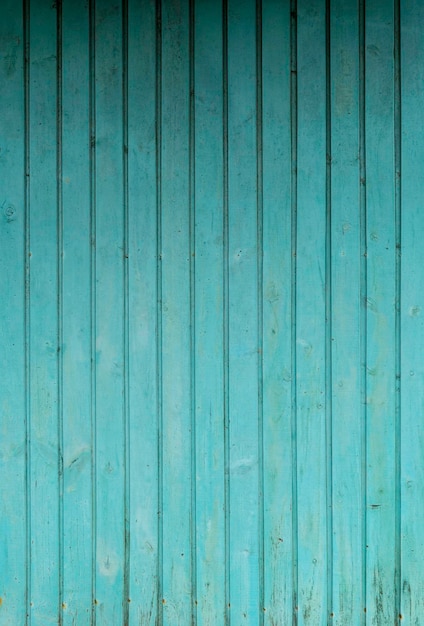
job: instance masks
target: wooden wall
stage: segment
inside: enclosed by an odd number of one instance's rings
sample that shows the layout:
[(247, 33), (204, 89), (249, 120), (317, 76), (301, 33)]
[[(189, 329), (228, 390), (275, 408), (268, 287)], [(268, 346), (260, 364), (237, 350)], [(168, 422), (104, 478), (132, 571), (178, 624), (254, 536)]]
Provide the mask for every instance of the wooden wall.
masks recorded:
[(0, 355), (0, 625), (122, 626), (298, 626), (417, 625), (424, 621), (424, 261), (424, 4), (418, 0), (154, 0), (2, 0), (0, 8)]

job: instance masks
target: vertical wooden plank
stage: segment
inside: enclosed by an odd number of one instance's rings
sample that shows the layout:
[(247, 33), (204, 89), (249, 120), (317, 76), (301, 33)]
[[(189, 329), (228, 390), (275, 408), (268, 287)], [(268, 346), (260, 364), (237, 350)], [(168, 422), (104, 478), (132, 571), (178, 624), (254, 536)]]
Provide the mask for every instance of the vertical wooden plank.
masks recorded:
[(263, 366), (264, 386), (263, 395), (264, 432), (264, 603), (266, 624), (291, 623), (293, 589), (292, 576), (292, 482), (291, 425), (291, 196), (290, 65), (290, 7), (285, 3), (271, 1), (263, 3), (262, 26), (263, 58), (263, 264)]
[(122, 0), (121, 18), (122, 22), (121, 38), (122, 48), (122, 158), (123, 180), (123, 284), (123, 430), (124, 441), (122, 462), (124, 469), (123, 505), (124, 543), (124, 573), (122, 594), (123, 612), (123, 623), (129, 623), (130, 585), (130, 564), (131, 542), (130, 513), (131, 495), (130, 456), (130, 430), (132, 425), (130, 407), (129, 367), (130, 363), (130, 340), (129, 335), (130, 327), (129, 306), (130, 302), (129, 283), (129, 241), (130, 235), (129, 212), (129, 160), (128, 156), (129, 144), (129, 56), (129, 13), (128, 0)]
[(359, 72), (359, 12), (357, 3), (343, 1), (333, 5), (330, 24), (331, 52), (331, 250), (332, 311), (331, 316), (332, 340), (333, 476), (333, 554), (334, 624), (347, 626), (360, 622), (364, 615), (365, 599), (362, 595), (363, 557), (362, 519), (363, 511), (362, 458), (361, 353), (361, 301), (360, 296), (361, 242), (359, 200)]
[(4, 86), (0, 106), (0, 115), (4, 131), (2, 138), (0, 156), (0, 178), (3, 182), (0, 200), (0, 262), (2, 269), (0, 276), (0, 295), (2, 303), (0, 329), (0, 353), (8, 358), (3, 364), (4, 374), (0, 380), (0, 469), (2, 480), (0, 495), (0, 508), (2, 512), (0, 524), (0, 560), (1, 564), (0, 585), (0, 622), (7, 624), (24, 624), (26, 612), (26, 527), (25, 510), (26, 506), (25, 427), (25, 272), (24, 248), (25, 228), (25, 191), (24, 187), (25, 115), (24, 86), (24, 41), (22, 4), (9, 1), (2, 3), (0, 10), (0, 46), (2, 53), (0, 68), (0, 80)]
[(83, 2), (63, 3), (62, 31), (62, 175), (63, 229), (62, 324), (62, 338), (63, 380), (63, 488), (63, 624), (91, 624), (92, 590), (91, 546), (92, 542), (91, 498), (92, 483), (91, 479), (90, 362), (90, 212), (89, 79), (89, 18), (87, 4)]
[(30, 148), (30, 273), (30, 395), (31, 417), (30, 435), (31, 457), (30, 479), (31, 489), (31, 622), (34, 626), (54, 622), (59, 618), (59, 501), (58, 406), (58, 349), (57, 232), (58, 225), (56, 175), (57, 146), (56, 141), (56, 71), (56, 8), (49, 3), (32, 2), (30, 6), (30, 95), (29, 118)]
[(96, 241), (96, 460), (96, 488), (97, 492), (96, 515), (96, 612), (98, 623), (115, 625), (123, 621), (124, 547), (124, 486), (125, 482), (124, 391), (124, 231), (123, 156), (122, 19), (120, 3), (111, 5), (107, 0), (97, 0), (95, 20), (96, 136)]
[(360, 274), (360, 294), (361, 306), (360, 325), (361, 329), (360, 346), (361, 361), (360, 374), (360, 395), (362, 407), (361, 413), (362, 425), (361, 471), (362, 487), (362, 585), (363, 613), (361, 623), (367, 624), (366, 606), (367, 598), (367, 309), (366, 305), (367, 295), (367, 202), (366, 179), (366, 82), (365, 78), (366, 66), (366, 55), (365, 0), (359, 0), (359, 125), (358, 129), (359, 143), (359, 149), (358, 153), (360, 182), (359, 202), (360, 238), (360, 251), (361, 257), (359, 270)]
[(296, 322), (297, 294), (297, 210), (298, 138), (298, 92), (297, 69), (298, 65), (297, 52), (297, 0), (291, 0), (290, 7), (291, 12), (290, 21), (290, 155), (291, 230), (291, 253), (290, 276), (291, 280), (290, 299), (291, 314), (290, 319), (290, 367), (291, 389), (291, 459), (292, 474), (291, 494), (292, 498), (291, 507), (292, 572), (292, 621), (295, 625), (298, 620), (298, 594), (299, 588), (298, 581), (298, 559), (299, 555), (298, 546), (298, 469), (297, 398), (297, 346), (296, 342), (297, 334)]
[(230, 560), (230, 492), (231, 477), (230, 472), (230, 399), (229, 386), (230, 382), (229, 367), (230, 358), (229, 353), (229, 335), (230, 307), (229, 288), (230, 278), (229, 223), (229, 58), (228, 23), (229, 17), (228, 0), (222, 0), (222, 32), (223, 44), (222, 48), (223, 96), (223, 124), (222, 128), (223, 136), (223, 177), (222, 181), (223, 191), (223, 325), (223, 402), (224, 450), (224, 486), (225, 538), (224, 542), (225, 554), (225, 622), (231, 623), (231, 606), (230, 601), (231, 583)]
[(128, 123), (129, 143), (128, 147), (129, 237), (129, 369), (128, 373), (130, 421), (130, 528), (131, 546), (130, 559), (129, 604), (130, 624), (152, 625), (157, 624), (158, 562), (158, 437), (156, 323), (157, 294), (156, 289), (156, 200), (156, 144), (155, 121), (156, 110), (155, 91), (157, 62), (155, 41), (156, 19), (154, 2), (129, 2), (128, 79)]
[(394, 130), (394, 117), (393, 2), (369, 1), (366, 5), (366, 172), (367, 198), (367, 382), (367, 620), (378, 624), (393, 623), (397, 617), (395, 610), (395, 487), (396, 483), (395, 406), (395, 297), (395, 265)]
[(424, 156), (424, 141), (421, 128), (424, 99), (423, 79), (424, 41), (421, 25), (424, 18), (424, 7), (420, 1), (401, 2), (401, 55), (402, 97), (401, 101), (402, 121), (402, 213), (401, 335), (402, 339), (401, 384), (401, 413), (402, 419), (401, 464), (401, 536), (402, 546), (401, 613), (403, 617), (402, 623), (411, 626), (420, 622), (424, 611), (423, 574), (421, 557), (424, 541), (421, 522), (424, 512), (424, 481), (422, 457), (424, 438), (420, 417), (422, 413), (422, 389), (424, 373), (422, 357), (423, 349), (424, 274), (422, 264), (421, 243), (424, 230), (424, 216), (422, 208), (424, 182), (422, 164)]
[(298, 0), (298, 23), (298, 157), (297, 250), (293, 251), (297, 256), (297, 285), (296, 336), (297, 366), (298, 507), (298, 581), (298, 624), (315, 626), (327, 624), (327, 560), (328, 556), (327, 533), (327, 517), (332, 513), (326, 496), (327, 480), (326, 418), (326, 288), (326, 221), (326, 76), (325, 3), (321, 0), (308, 1)]
[(263, 617), (263, 607), (259, 605), (260, 572), (259, 567), (259, 522), (260, 512), (258, 434), (258, 358), (258, 306), (257, 229), (256, 92), (256, 2), (228, 2), (228, 229), (229, 263), (229, 443), (230, 507), (226, 514), (230, 516), (230, 610), (231, 624), (260, 624)]
[(89, 168), (90, 184), (90, 198), (89, 202), (90, 220), (89, 226), (90, 236), (90, 416), (91, 438), (91, 521), (92, 535), (91, 558), (91, 587), (92, 605), (91, 618), (94, 625), (96, 624), (96, 612), (97, 606), (96, 602), (97, 540), (97, 503), (96, 434), (97, 423), (96, 400), (97, 337), (96, 288), (97, 280), (96, 271), (96, 35), (95, 0), (89, 0), (88, 8), (89, 12), (89, 126), (90, 160)]
[(162, 245), (160, 262), (162, 266), (162, 363), (163, 415), (162, 435), (163, 439), (163, 500), (161, 510), (163, 517), (163, 624), (182, 625), (190, 622), (192, 613), (191, 538), (191, 491), (192, 487), (191, 464), (191, 371), (190, 350), (191, 346), (190, 313), (190, 210), (189, 177), (189, 9), (186, 2), (165, 0), (162, 4), (162, 162), (161, 178), (162, 210)]
[(223, 370), (223, 216), (223, 146), (222, 31), (222, 6), (213, 0), (202, 0), (195, 5), (195, 165), (196, 169), (195, 186), (195, 317), (196, 425), (197, 493), (196, 497), (197, 595), (198, 625), (205, 626), (223, 623), (225, 618), (225, 476)]

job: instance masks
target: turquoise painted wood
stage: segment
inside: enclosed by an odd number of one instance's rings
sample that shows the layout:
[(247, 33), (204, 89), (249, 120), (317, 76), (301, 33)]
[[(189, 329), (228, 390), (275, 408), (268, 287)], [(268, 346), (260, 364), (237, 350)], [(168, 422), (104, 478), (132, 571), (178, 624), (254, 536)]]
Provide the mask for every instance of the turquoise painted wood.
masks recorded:
[(81, 626), (296, 626), (420, 624), (424, 621), (423, 516), (424, 271), (420, 253), (424, 230), (423, 196), (424, 8), (419, 0), (61, 0), (3, 0), (0, 4), (0, 191), (0, 355), (0, 626), (76, 625)]
[[(89, 98), (89, 28), (87, 7), (82, 3), (75, 2), (63, 8), (63, 22), (69, 26), (62, 29), (62, 45), (61, 56), (63, 81), (69, 86), (60, 93), (62, 107), (61, 130), (62, 143), (59, 164), (62, 172), (60, 237), (58, 242), (63, 252), (60, 269), (60, 290), (61, 352), (59, 360), (61, 383), (61, 451), (63, 462), (61, 517), (62, 550), (61, 593), (60, 605), (67, 607), (63, 614), (63, 624), (90, 624), (92, 600), (91, 560), (94, 541), (92, 518), (92, 498), (93, 488), (91, 459), (95, 450), (92, 446), (91, 403), (90, 319), (91, 302), (90, 287), (90, 206), (86, 199), (90, 197), (90, 149), (86, 135), (90, 117)], [(85, 23), (80, 25), (80, 15), (85, 15)], [(79, 583), (85, 581), (84, 587)]]
[[(331, 167), (328, 192), (331, 203), (331, 249), (329, 275), (331, 286), (330, 338), (331, 342), (331, 386), (332, 438), (331, 462), (332, 466), (332, 496), (333, 526), (331, 577), (333, 611), (338, 624), (365, 623), (366, 614), (359, 618), (366, 605), (364, 594), (366, 589), (365, 568), (365, 479), (363, 456), (365, 413), (366, 407), (363, 396), (364, 367), (357, 361), (365, 346), (365, 314), (363, 286), (366, 260), (362, 245), (365, 209), (364, 186), (360, 182), (363, 169), (358, 170), (358, 156), (362, 159), (362, 136), (363, 76), (361, 72), (363, 59), (359, 57), (358, 50), (362, 43), (362, 15), (355, 4), (348, 1), (339, 3), (331, 15), (329, 24), (331, 41), (330, 60), (332, 71), (332, 78), (328, 103), (331, 113)], [(350, 572), (349, 576), (340, 576), (338, 572)]]
[[(418, 256), (420, 234), (424, 225), (420, 190), (424, 182), (419, 164), (423, 155), (424, 145), (423, 136), (415, 131), (423, 104), (422, 80), (419, 65), (423, 57), (422, 36), (416, 19), (422, 19), (424, 7), (418, 1), (403, 9), (400, 25), (401, 41), (399, 62), (403, 68), (402, 79), (403, 88), (401, 93), (402, 131), (399, 140), (402, 157), (402, 183), (399, 200), (402, 208), (402, 228), (401, 235), (402, 265), (399, 297), (401, 304), (400, 329), (402, 349), (399, 362), (401, 393), (400, 397), (401, 439), (398, 443), (400, 459), (400, 524), (402, 549), (399, 556), (401, 572), (400, 607), (406, 623), (411, 624), (419, 620), (424, 610), (424, 599), (418, 590), (422, 584), (423, 573), (418, 556), (423, 546), (424, 538), (420, 531), (418, 520), (423, 513), (422, 480), (423, 471), (422, 458), (423, 435), (418, 417), (422, 408), (421, 382), (423, 373), (420, 357), (423, 339), (422, 330), (423, 320), (420, 314), (423, 307), (423, 277)], [(415, 62), (406, 64), (404, 59), (415, 56)]]
[[(24, 45), (22, 29), (24, 11), (11, 0), (2, 6), (3, 18), (0, 27), (0, 35), (7, 57), (0, 65), (1, 82), (8, 85), (4, 95), (2, 109), (2, 128), (7, 130), (7, 136), (2, 132), (0, 164), (1, 181), (9, 181), (10, 188), (2, 193), (0, 238), (1, 256), (0, 287), (2, 294), (9, 294), (3, 300), (1, 319), (0, 345), (1, 355), (9, 355), (0, 379), (0, 409), (1, 413), (0, 432), (0, 467), (3, 478), (1, 489), (1, 536), (0, 558), (3, 572), (7, 572), (7, 578), (2, 577), (2, 620), (6, 623), (25, 623), (27, 601), (29, 550), (26, 516), (24, 512), (28, 509), (27, 438), (28, 430), (26, 385), (28, 381), (27, 332), (28, 319), (25, 294), (27, 265), (26, 244), (26, 218), (23, 210), (26, 200), (24, 148), (25, 124)], [(12, 261), (6, 272), (5, 262), (9, 257)], [(5, 603), (5, 593), (10, 599), (10, 603)]]
[[(326, 247), (328, 242), (326, 194), (327, 190), (326, 143), (326, 16), (324, 0), (302, 0), (298, 2), (297, 47), (297, 94), (296, 243), (291, 252), (296, 254), (295, 291), (295, 304), (291, 322), (297, 329), (292, 345), (294, 352), (296, 385), (295, 394), (296, 410), (295, 423), (297, 458), (296, 466), (297, 478), (296, 498), (297, 520), (297, 600), (299, 624), (325, 624), (331, 608), (328, 604), (328, 560), (332, 554), (327, 530), (331, 532), (331, 493), (328, 489), (328, 463), (331, 459), (331, 442), (326, 439), (331, 415), (331, 405), (327, 404), (326, 388), (328, 364), (328, 321), (327, 298), (329, 286)], [(312, 489), (311, 476), (315, 476)]]

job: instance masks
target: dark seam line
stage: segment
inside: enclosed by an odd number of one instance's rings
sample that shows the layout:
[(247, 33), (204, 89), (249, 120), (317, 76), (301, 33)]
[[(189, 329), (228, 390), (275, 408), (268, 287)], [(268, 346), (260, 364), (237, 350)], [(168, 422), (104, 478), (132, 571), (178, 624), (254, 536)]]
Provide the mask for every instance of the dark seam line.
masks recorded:
[(366, 606), (367, 594), (367, 460), (367, 407), (366, 403), (367, 391), (367, 311), (366, 307), (367, 291), (367, 218), (366, 175), (366, 135), (365, 102), (365, 0), (359, 0), (359, 195), (360, 217), (360, 309), (361, 313), (360, 328), (360, 345), (361, 397), (361, 432), (361, 459), (362, 517), (362, 599), (363, 611), (361, 615), (361, 624), (365, 626), (367, 622)]
[(90, 161), (90, 237), (89, 241), (90, 251), (90, 359), (91, 363), (90, 382), (90, 410), (91, 432), (91, 467), (92, 495), (91, 499), (92, 521), (91, 583), (92, 587), (92, 610), (91, 614), (93, 626), (97, 623), (96, 600), (97, 587), (96, 582), (97, 540), (97, 472), (96, 468), (97, 446), (97, 416), (96, 377), (96, 325), (97, 309), (96, 286), (96, 86), (96, 59), (95, 38), (96, 34), (95, 23), (95, 0), (89, 0), (89, 74), (90, 78), (89, 87), (89, 139)]
[(196, 471), (197, 462), (196, 453), (196, 323), (196, 294), (195, 290), (196, 274), (195, 252), (196, 244), (196, 234), (195, 230), (196, 218), (195, 195), (195, 71), (194, 63), (195, 57), (195, 9), (194, 0), (189, 0), (189, 7), (189, 223), (190, 287), (190, 409), (191, 435), (191, 506), (190, 529), (191, 587), (192, 592), (191, 603), (191, 618), (193, 626), (197, 625), (197, 540), (196, 536), (197, 526)]
[(31, 522), (31, 442), (31, 379), (30, 362), (31, 356), (30, 333), (31, 326), (30, 303), (30, 21), (29, 0), (23, 0), (23, 26), (24, 70), (23, 74), (24, 84), (24, 114), (25, 120), (24, 153), (24, 191), (25, 203), (24, 226), (24, 295), (25, 317), (24, 321), (25, 343), (25, 471), (25, 499), (26, 569), (25, 580), (26, 584), (25, 595), (25, 626), (31, 626), (31, 598), (32, 588), (31, 565), (32, 561), (31, 538), (32, 533)]
[(332, 314), (332, 194), (331, 181), (332, 174), (331, 157), (331, 134), (332, 130), (331, 123), (332, 108), (331, 103), (331, 1), (326, 0), (326, 17), (325, 21), (326, 57), (326, 210), (325, 275), (325, 354), (326, 420), (325, 434), (326, 464), (326, 532), (327, 554), (327, 619), (333, 619), (333, 462), (332, 439), (333, 435), (332, 428)]
[(58, 556), (59, 563), (58, 580), (59, 584), (58, 615), (59, 624), (63, 623), (64, 577), (64, 506), (63, 502), (64, 490), (63, 463), (64, 442), (63, 435), (63, 353), (62, 349), (63, 343), (63, 187), (62, 183), (63, 171), (63, 117), (62, 108), (63, 104), (62, 87), (62, 1), (58, 0), (57, 4), (56, 25), (57, 36), (56, 47), (57, 64), (56, 69), (56, 180), (57, 206), (57, 357), (58, 401), (58, 530), (59, 537)]
[(123, 202), (123, 420), (124, 442), (124, 563), (123, 596), (122, 600), (124, 625), (129, 623), (130, 575), (130, 557), (131, 553), (130, 534), (130, 425), (129, 347), (129, 200), (128, 177), (128, 145), (129, 141), (128, 132), (128, 0), (122, 0), (122, 100), (123, 104), (122, 130)]
[(292, 482), (292, 611), (293, 626), (297, 626), (298, 620), (298, 491), (297, 472), (298, 468), (297, 449), (297, 357), (296, 350), (297, 328), (297, 157), (298, 144), (297, 103), (297, 0), (291, 0), (290, 43), (290, 89), (291, 111), (290, 129), (291, 135), (291, 406), (291, 438)]
[(395, 310), (395, 478), (395, 605), (395, 618), (401, 620), (401, 579), (402, 575), (401, 566), (402, 562), (401, 555), (401, 446), (402, 441), (401, 416), (401, 285), (401, 253), (402, 225), (401, 221), (402, 201), (401, 195), (402, 191), (401, 168), (402, 151), (401, 141), (402, 120), (401, 101), (401, 57), (400, 0), (395, 0), (394, 5), (394, 133), (395, 173), (395, 298), (396, 305)]
[(161, 128), (162, 120), (162, 1), (158, 0), (156, 4), (156, 83), (155, 88), (156, 110), (155, 135), (156, 149), (156, 216), (157, 224), (156, 247), (157, 262), (156, 275), (156, 295), (157, 299), (156, 320), (156, 377), (158, 432), (157, 442), (158, 454), (158, 543), (157, 550), (158, 554), (157, 575), (158, 584), (157, 607), (157, 614), (158, 626), (163, 626), (163, 375), (162, 352), (162, 183), (161, 179), (162, 171), (162, 132)]
[(265, 605), (264, 595), (264, 453), (263, 394), (263, 87), (262, 64), (262, 0), (257, 0), (256, 5), (256, 124), (257, 170), (256, 174), (257, 182), (256, 196), (257, 212), (257, 339), (258, 343), (257, 358), (258, 393), (258, 435), (258, 557), (259, 587), (259, 624), (263, 626)]
[(228, 0), (223, 0), (222, 6), (223, 64), (223, 276), (224, 294), (223, 317), (223, 342), (224, 346), (223, 355), (224, 389), (224, 462), (225, 536), (225, 602), (224, 613), (226, 626), (230, 626), (231, 622), (230, 603), (231, 588), (230, 571), (230, 481), (229, 470), (230, 457), (229, 444), (229, 213), (228, 190), (228, 61)]

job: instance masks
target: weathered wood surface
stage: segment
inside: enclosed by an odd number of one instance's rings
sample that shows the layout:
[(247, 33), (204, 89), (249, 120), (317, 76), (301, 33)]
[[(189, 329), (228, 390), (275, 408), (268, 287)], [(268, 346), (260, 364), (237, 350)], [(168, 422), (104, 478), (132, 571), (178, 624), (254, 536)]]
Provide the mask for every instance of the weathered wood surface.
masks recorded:
[(424, 235), (423, 195), (424, 11), (421, 1), (330, 0), (88, 0), (2, 0), (0, 8), (0, 185), (0, 348), (2, 367), (0, 382), (0, 625), (63, 625), (286, 626), (421, 624), (424, 618), (423, 552), (423, 288), (422, 239)]

